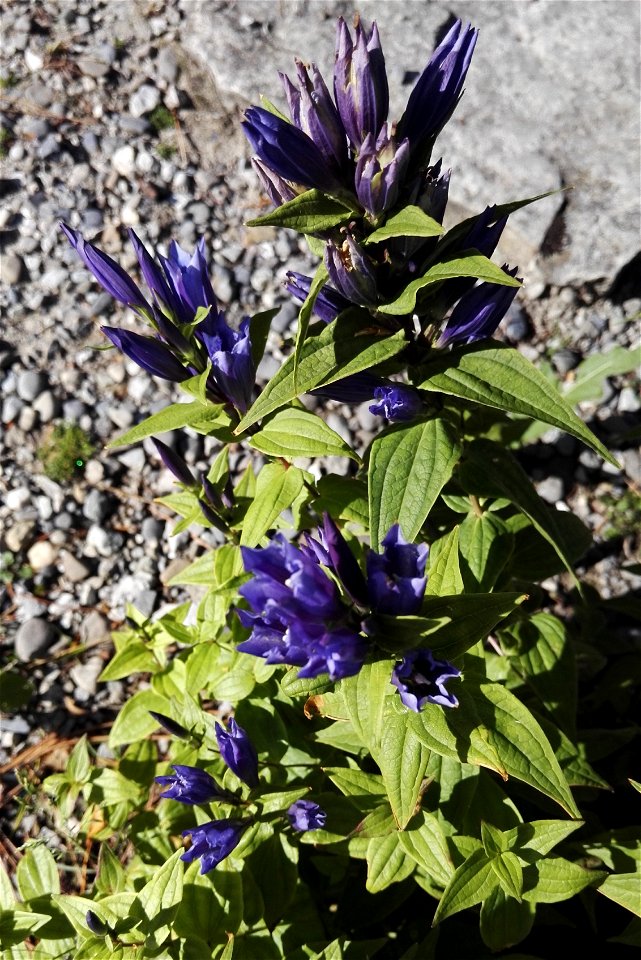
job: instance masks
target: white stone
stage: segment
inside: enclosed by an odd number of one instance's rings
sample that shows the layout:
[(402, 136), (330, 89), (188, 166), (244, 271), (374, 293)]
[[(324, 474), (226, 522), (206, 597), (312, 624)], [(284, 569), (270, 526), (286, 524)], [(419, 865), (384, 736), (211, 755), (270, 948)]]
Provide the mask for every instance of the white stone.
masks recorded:
[(8, 491), (5, 498), (5, 504), (11, 511), (15, 511), (19, 510), (27, 504), (30, 500), (30, 490), (26, 487), (18, 487)]
[(113, 151), (112, 160), (112, 165), (115, 171), (120, 175), (126, 178), (130, 178), (135, 173), (135, 161), (136, 157), (134, 148), (130, 145), (125, 145)]
[(129, 110), (132, 116), (136, 117), (140, 117), (152, 111), (159, 105), (161, 97), (160, 92), (156, 87), (150, 84), (142, 84), (132, 95), (129, 102)]
[(29, 564), (34, 571), (39, 571), (51, 565), (55, 562), (58, 550), (47, 540), (43, 540), (35, 542), (27, 553), (27, 560)]
[(42, 55), (28, 47), (24, 54), (24, 60), (28, 70), (35, 73), (42, 69), (44, 62)]

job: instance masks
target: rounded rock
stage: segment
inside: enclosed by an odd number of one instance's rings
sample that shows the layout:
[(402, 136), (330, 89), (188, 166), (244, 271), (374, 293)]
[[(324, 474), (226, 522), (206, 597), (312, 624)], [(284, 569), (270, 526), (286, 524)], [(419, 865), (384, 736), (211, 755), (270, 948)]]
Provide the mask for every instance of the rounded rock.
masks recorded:
[(161, 97), (160, 92), (153, 84), (143, 83), (132, 95), (129, 102), (129, 110), (132, 116), (137, 118), (151, 112), (159, 105)]
[(113, 497), (96, 489), (92, 489), (88, 494), (83, 505), (83, 515), (93, 523), (100, 524), (109, 516), (113, 509), (114, 505)]
[(28, 662), (49, 648), (55, 640), (57, 636), (56, 628), (50, 623), (41, 617), (34, 617), (24, 622), (17, 631), (14, 644), (16, 657), (22, 662)]
[(33, 370), (28, 370), (21, 373), (18, 378), (17, 385), (17, 392), (19, 397), (28, 402), (35, 400), (47, 387), (47, 379), (44, 373)]
[(0, 257), (0, 280), (5, 284), (9, 286), (19, 283), (22, 277), (24, 265), (23, 260), (16, 254), (8, 253)]

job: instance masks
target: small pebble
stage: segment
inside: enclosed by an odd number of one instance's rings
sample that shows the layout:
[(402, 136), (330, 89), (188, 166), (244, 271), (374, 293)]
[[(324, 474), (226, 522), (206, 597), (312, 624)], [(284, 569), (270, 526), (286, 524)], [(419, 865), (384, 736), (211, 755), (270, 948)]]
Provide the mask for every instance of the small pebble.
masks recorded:
[(23, 662), (28, 662), (48, 649), (57, 638), (57, 632), (55, 627), (45, 619), (37, 617), (26, 621), (19, 627), (15, 637), (15, 651), (17, 659)]

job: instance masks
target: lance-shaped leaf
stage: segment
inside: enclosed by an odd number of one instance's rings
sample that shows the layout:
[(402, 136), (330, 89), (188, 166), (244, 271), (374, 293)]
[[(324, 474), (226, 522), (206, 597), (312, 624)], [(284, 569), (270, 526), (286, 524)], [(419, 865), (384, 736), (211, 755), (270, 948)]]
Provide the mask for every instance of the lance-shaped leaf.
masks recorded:
[(369, 235), (363, 242), (367, 245), (396, 237), (430, 237), (437, 236), (443, 233), (443, 228), (440, 223), (428, 215), (419, 207), (413, 205), (409, 205), (387, 219), (386, 223)]
[(407, 723), (405, 715), (387, 711), (382, 728), (380, 743), (374, 754), (374, 758), (381, 771), (396, 824), (403, 831), (415, 814), (429, 758), (430, 752)]
[(437, 817), (425, 810), (421, 810), (404, 831), (398, 833), (398, 837), (401, 845), (407, 854), (432, 877), (436, 884), (446, 887), (452, 877), (454, 870), (445, 834)]
[(484, 850), (480, 849), (473, 853), (454, 873), (440, 901), (433, 920), (433, 925), (437, 924), (447, 917), (481, 902), (486, 899), (495, 888), (499, 886), (499, 881)]
[(532, 928), (535, 916), (535, 905), (531, 904), (524, 900), (518, 901), (507, 895), (501, 887), (496, 887), (482, 903), (480, 915), (480, 930), (483, 941), (490, 950), (497, 952), (519, 943), (529, 934)]
[(383, 336), (369, 332), (371, 317), (362, 311), (355, 309), (344, 314), (323, 329), (320, 334), (307, 339), (302, 346), (299, 363), (296, 368), (294, 356), (290, 356), (266, 387), (238, 426), (236, 433), (240, 433), (259, 420), (288, 403), (301, 393), (308, 392), (316, 387), (323, 386), (381, 363), (399, 353), (406, 344), (404, 332), (400, 331)]
[(483, 341), (476, 344), (453, 350), (426, 364), (422, 371), (425, 378), (419, 385), (422, 389), (446, 394), (545, 422), (559, 428), (583, 441), (609, 462), (618, 467), (617, 462), (603, 445), (575, 413), (567, 401), (560, 396), (556, 387), (517, 350), (494, 341)]
[(268, 455), (282, 458), (290, 461), (297, 457), (342, 456), (358, 460), (358, 456), (346, 442), (318, 416), (304, 409), (298, 408), (286, 408), (279, 411), (265, 423), (262, 429), (253, 435), (249, 441), (250, 445)]
[(139, 927), (144, 934), (146, 946), (157, 948), (169, 937), (171, 923), (182, 898), (184, 865), (181, 859), (182, 850), (178, 850), (159, 868), (140, 891), (133, 905), (132, 915), (141, 921)]
[(548, 740), (534, 716), (512, 693), (500, 684), (487, 682), (470, 673), (462, 681), (459, 708), (445, 711), (436, 705), (428, 703), (419, 713), (408, 717), (408, 721), (426, 746), (442, 755), (495, 770), (506, 780), (511, 776), (528, 784), (556, 801), (572, 816), (578, 817), (579, 813), (558, 761)]
[(245, 516), (240, 541), (242, 546), (255, 547), (283, 511), (290, 506), (303, 488), (304, 480), (302, 471), (295, 467), (288, 467), (279, 461), (265, 465), (258, 476), (256, 495)]
[(413, 313), (416, 307), (418, 294), (424, 289), (447, 280), (463, 277), (470, 277), (493, 283), (516, 287), (521, 286), (520, 282), (510, 276), (486, 257), (474, 251), (463, 252), (449, 257), (433, 265), (423, 276), (411, 281), (400, 296), (390, 303), (378, 305), (379, 313), (397, 316), (402, 316)]
[(523, 869), (523, 898), (531, 902), (554, 903), (569, 899), (587, 887), (603, 881), (607, 875), (604, 871), (587, 870), (575, 863), (561, 857), (546, 857), (529, 864)]
[(367, 862), (367, 873), (366, 890), (371, 893), (378, 893), (393, 883), (398, 883), (410, 876), (414, 871), (416, 866), (414, 860), (407, 856), (399, 841), (398, 833), (394, 832), (383, 837), (374, 837), (369, 840), (366, 856)]
[(372, 546), (378, 549), (388, 531), (395, 523), (399, 523), (404, 536), (410, 543), (415, 539), (443, 487), (450, 478), (461, 451), (456, 432), (447, 421), (437, 418), (389, 428), (374, 440), (370, 453), (369, 484), (370, 528)]
[(356, 208), (324, 193), (317, 189), (310, 189), (278, 207), (273, 211), (248, 222), (248, 226), (272, 226), (289, 228), (305, 234), (313, 234), (339, 225), (360, 214)]
[(227, 426), (230, 421), (222, 406), (210, 403), (202, 403), (198, 401), (187, 403), (175, 403), (152, 415), (109, 443), (108, 447), (117, 447), (135, 443), (150, 436), (166, 432), (186, 426), (206, 428), (220, 426)]
[(427, 596), (459, 595), (463, 593), (463, 582), (461, 574), (459, 559), (459, 528), (457, 525), (444, 537), (430, 547), (428, 578), (426, 589)]
[(298, 387), (298, 380), (297, 376), (302, 348), (307, 336), (309, 326), (316, 299), (328, 277), (328, 272), (325, 264), (321, 262), (318, 266), (310, 286), (309, 292), (303, 303), (299, 313), (294, 356), (294, 385)]
[(599, 892), (641, 918), (641, 897), (639, 892), (641, 885), (641, 874), (635, 873), (608, 875), (598, 887)]

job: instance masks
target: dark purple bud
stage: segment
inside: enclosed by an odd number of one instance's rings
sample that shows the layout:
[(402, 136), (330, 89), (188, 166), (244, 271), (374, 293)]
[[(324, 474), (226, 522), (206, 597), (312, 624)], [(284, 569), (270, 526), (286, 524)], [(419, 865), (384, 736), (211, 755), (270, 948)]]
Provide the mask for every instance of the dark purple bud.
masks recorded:
[(401, 661), (393, 669), (391, 682), (397, 689), (403, 704), (417, 713), (428, 703), (435, 703), (447, 707), (458, 707), (458, 699), (446, 690), (445, 684), (448, 680), (461, 677), (461, 672), (448, 661), (436, 659), (431, 650), (417, 648), (407, 652)]
[[(437, 343), (438, 347), (459, 343), (466, 344), (491, 337), (508, 310), (519, 288), (486, 282), (479, 284), (463, 296), (454, 309), (443, 330)], [(518, 266), (509, 271), (505, 263), (501, 269), (510, 277), (516, 277)]]
[(345, 298), (356, 304), (366, 306), (374, 306), (377, 302), (377, 286), (374, 265), (361, 246), (348, 234), (340, 246), (331, 241), (327, 242), (325, 252), (325, 263), (332, 283)]
[(259, 107), (252, 107), (246, 111), (242, 127), (251, 145), (259, 160), (276, 174), (286, 180), (304, 187), (331, 190), (338, 186), (338, 182), (316, 144), (296, 126)]
[(398, 616), (417, 614), (420, 609), (427, 581), (425, 570), (429, 548), (425, 545), (416, 545), (407, 542), (402, 535), (399, 525), (395, 524), (390, 529), (382, 542), (384, 553), (380, 554), (371, 549), (367, 556), (367, 582), (370, 602), (373, 612)]
[(160, 264), (155, 262), (151, 255), (136, 234), (134, 230), (130, 228), (128, 234), (136, 255), (144, 278), (156, 301), (167, 309), (169, 313), (176, 317), (180, 316), (180, 307), (174, 291), (167, 282), (164, 272)]
[(287, 811), (287, 816), (290, 823), (294, 830), (302, 832), (319, 829), (323, 828), (326, 822), (327, 816), (326, 812), (317, 804), (310, 800), (300, 799), (292, 804)]
[(374, 216), (378, 216), (393, 207), (398, 197), (400, 187), (403, 182), (409, 161), (409, 142), (406, 138), (398, 144), (395, 137), (388, 135), (387, 124), (384, 124), (376, 140), (372, 134), (368, 134), (363, 142), (356, 167), (355, 183), (358, 200), (367, 211)]
[(342, 403), (359, 403), (370, 400), (375, 396), (376, 389), (386, 384), (386, 380), (366, 372), (360, 372), (329, 384), (309, 391), (312, 395), (327, 399), (337, 400)]
[(360, 152), (361, 146), (368, 134), (376, 137), (387, 119), (389, 104), (389, 92), (384, 58), (375, 21), (369, 34), (358, 19), (355, 29), (355, 44), (343, 17), (338, 20), (334, 74), (334, 94), (339, 113), (348, 137), (356, 154)]
[(401, 384), (390, 384), (376, 387), (373, 395), (376, 402), (369, 406), (369, 412), (386, 417), (388, 420), (402, 422), (414, 420), (424, 412), (425, 404), (419, 392), (412, 387)]
[(285, 74), (280, 74), (287, 99), (292, 122), (313, 141), (320, 151), (328, 165), (338, 173), (344, 166), (347, 159), (347, 138), (342, 122), (323, 79), (315, 64), (311, 64), (308, 70), (298, 58), (296, 64), (298, 82), (298, 89)]
[(163, 714), (153, 711), (149, 711), (150, 715), (156, 720), (159, 725), (163, 727), (166, 731), (175, 736), (182, 739), (189, 739), (191, 735), (187, 729), (177, 722)]
[(341, 532), (329, 514), (325, 513), (323, 517), (323, 524), (318, 530), (319, 541), (328, 559), (321, 561), (333, 571), (351, 598), (361, 605), (366, 605), (368, 597), (366, 580), (354, 556)]
[[(320, 290), (314, 302), (313, 312), (325, 323), (330, 323), (342, 312), (352, 305), (342, 294), (325, 284)], [(285, 286), (289, 293), (303, 303), (308, 296), (312, 281), (309, 277), (290, 271), (286, 275), (287, 279)]]
[(250, 822), (229, 819), (223, 820), (211, 821), (201, 826), (187, 829), (183, 832), (183, 836), (191, 835), (192, 845), (181, 857), (182, 861), (191, 862), (199, 858), (201, 862), (201, 874), (205, 874), (215, 867), (224, 859), (231, 854), (240, 841), (242, 834)]
[(85, 241), (79, 232), (73, 230), (63, 221), (60, 226), (67, 238), (87, 267), (101, 286), (116, 300), (132, 308), (150, 311), (150, 307), (137, 285), (125, 271), (110, 257), (90, 243)]
[(230, 769), (245, 783), (252, 788), (258, 785), (258, 760), (257, 753), (246, 732), (231, 717), (227, 731), (217, 722), (215, 730), (218, 745), (222, 757)]
[(110, 928), (93, 910), (87, 910), (85, 917), (85, 922), (90, 931), (99, 937), (106, 937), (110, 932)]
[(450, 168), (441, 174), (442, 161), (440, 160), (435, 164), (428, 168), (419, 177), (416, 184), (416, 194), (408, 201), (418, 206), (436, 221), (442, 224), (447, 204), (451, 174)]
[(108, 327), (100, 328), (116, 347), (143, 369), (152, 375), (173, 382), (181, 382), (191, 376), (190, 372), (184, 367), (167, 346), (157, 339), (121, 329)]
[(255, 157), (251, 157), (251, 163), (261, 182), (265, 192), (275, 206), (279, 206), (299, 195), (286, 181)]
[(406, 109), (399, 124), (399, 136), (407, 137), (411, 143), (412, 155), (420, 161), (456, 107), (470, 63), (478, 33), (471, 25), (464, 27), (458, 19), (435, 51), (411, 92)]
[(456, 247), (460, 249), (475, 249), (488, 258), (494, 253), (507, 222), (508, 216), (497, 219), (495, 216), (496, 206), (488, 206), (476, 219), (469, 231)]
[(163, 442), (157, 439), (152, 437), (152, 441), (163, 464), (173, 475), (178, 481), (188, 486), (196, 486), (196, 480), (191, 472), (184, 459)]
[(174, 775), (158, 776), (154, 779), (164, 787), (169, 788), (161, 795), (161, 799), (173, 799), (188, 805), (198, 805), (207, 803), (215, 799), (224, 799), (227, 795), (207, 772), (199, 768), (190, 766), (173, 764)]

